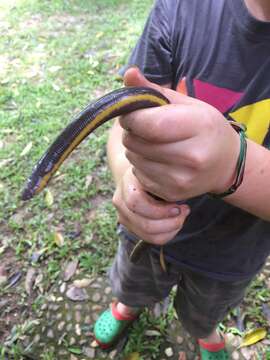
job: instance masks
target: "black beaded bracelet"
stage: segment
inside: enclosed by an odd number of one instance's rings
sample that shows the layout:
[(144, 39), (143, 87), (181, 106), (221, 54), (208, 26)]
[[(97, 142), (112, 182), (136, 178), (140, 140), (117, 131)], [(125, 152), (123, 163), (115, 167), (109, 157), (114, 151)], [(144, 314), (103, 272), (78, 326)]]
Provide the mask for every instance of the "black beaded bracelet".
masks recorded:
[(236, 168), (236, 177), (234, 182), (232, 186), (226, 191), (220, 194), (216, 194), (210, 193), (209, 195), (215, 198), (219, 199), (224, 197), (230, 195), (236, 191), (242, 183), (244, 174), (246, 160), (247, 146), (246, 136), (245, 131), (246, 133), (246, 127), (244, 124), (238, 123), (234, 121), (229, 121), (232, 127), (239, 133), (240, 139), (240, 150)]

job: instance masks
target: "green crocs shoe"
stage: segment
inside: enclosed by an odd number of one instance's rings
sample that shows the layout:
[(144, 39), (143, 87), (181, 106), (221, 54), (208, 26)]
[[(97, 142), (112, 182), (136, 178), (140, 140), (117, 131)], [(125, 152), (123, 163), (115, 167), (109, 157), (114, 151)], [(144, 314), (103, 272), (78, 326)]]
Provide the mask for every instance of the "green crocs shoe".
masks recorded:
[(200, 348), (200, 360), (229, 360), (229, 355), (226, 349), (225, 344), (225, 340), (221, 341), (220, 343), (214, 344), (207, 343), (201, 340), (198, 340), (198, 341)]
[(103, 349), (107, 349), (111, 347), (119, 338), (123, 333), (123, 332), (139, 315), (131, 316), (124, 316), (120, 314), (117, 310), (117, 303), (113, 303), (111, 308), (102, 313), (96, 322), (94, 328), (94, 335), (95, 339), (99, 345)]

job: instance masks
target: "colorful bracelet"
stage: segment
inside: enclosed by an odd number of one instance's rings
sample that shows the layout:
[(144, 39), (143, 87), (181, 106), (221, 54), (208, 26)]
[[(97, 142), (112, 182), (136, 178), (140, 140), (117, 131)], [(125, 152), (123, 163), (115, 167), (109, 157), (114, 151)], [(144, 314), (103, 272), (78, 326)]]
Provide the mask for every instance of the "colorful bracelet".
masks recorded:
[(212, 197), (220, 199), (233, 193), (237, 190), (242, 183), (244, 174), (246, 159), (247, 148), (246, 133), (245, 135), (246, 130), (246, 126), (243, 124), (233, 121), (229, 121), (229, 122), (234, 129), (239, 133), (240, 139), (240, 150), (236, 168), (236, 177), (234, 182), (232, 186), (226, 191), (220, 194), (212, 194), (214, 193), (208, 194), (212, 196)]

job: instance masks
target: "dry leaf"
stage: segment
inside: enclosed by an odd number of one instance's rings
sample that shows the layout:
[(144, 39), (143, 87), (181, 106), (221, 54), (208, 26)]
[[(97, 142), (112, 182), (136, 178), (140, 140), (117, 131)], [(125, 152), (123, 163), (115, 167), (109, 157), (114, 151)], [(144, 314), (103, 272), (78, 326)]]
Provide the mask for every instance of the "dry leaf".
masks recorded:
[(30, 69), (26, 72), (25, 77), (29, 79), (33, 78), (38, 76), (40, 72), (39, 71), (38, 69), (33, 68), (31, 69)]
[(45, 197), (45, 201), (48, 207), (51, 207), (54, 201), (53, 195), (50, 190), (47, 190), (46, 193)]
[(96, 38), (98, 39), (102, 37), (104, 34), (104, 32), (100, 32), (96, 34)]
[(124, 360), (140, 360), (140, 354), (138, 352), (134, 352), (132, 353), (131, 353), (124, 358)]
[(66, 267), (64, 271), (63, 278), (64, 281), (69, 281), (75, 273), (79, 262), (78, 260), (74, 260), (74, 261), (69, 262)]
[(1, 133), (6, 134), (10, 134), (15, 132), (14, 129), (6, 128), (2, 129), (1, 128)]
[(35, 280), (36, 270), (32, 267), (30, 267), (27, 272), (25, 282), (25, 289), (28, 295), (31, 295), (33, 285)]
[(145, 333), (146, 336), (152, 337), (161, 336), (161, 333), (156, 330), (147, 330)]
[(38, 274), (35, 280), (34, 285), (33, 287), (38, 289), (40, 293), (42, 293), (43, 295), (44, 291), (43, 284), (43, 280), (44, 278), (42, 273)]
[(57, 92), (60, 91), (61, 88), (56, 84), (52, 83), (52, 85), (53, 89)]
[(85, 185), (86, 188), (88, 189), (91, 184), (93, 180), (93, 176), (92, 175), (88, 175), (86, 178)]
[(64, 244), (64, 239), (63, 235), (59, 232), (55, 232), (54, 235), (54, 240), (56, 244), (58, 247), (62, 247)]
[(0, 160), (0, 168), (5, 166), (9, 163), (12, 162), (12, 158), (10, 158), (6, 159)]
[(94, 280), (90, 279), (85, 278), (83, 279), (78, 279), (73, 282), (74, 286), (78, 288), (85, 288), (89, 286), (93, 281)]
[(59, 70), (63, 68), (60, 66), (52, 66), (47, 70), (51, 73), (55, 73), (59, 71)]
[(76, 286), (72, 286), (71, 289), (70, 287), (66, 293), (66, 297), (71, 300), (74, 301), (84, 301), (89, 299), (89, 297), (87, 292), (85, 289), (74, 287)]
[(9, 83), (10, 80), (7, 78), (2, 80), (1, 80), (0, 84), (1, 82), (1, 85), (5, 85)]
[(31, 142), (29, 142), (23, 150), (20, 155), (22, 157), (29, 153), (30, 149), (31, 150), (33, 143)]
[(267, 334), (267, 332), (265, 328), (259, 328), (257, 329), (252, 331), (246, 334), (243, 338), (243, 340), (239, 347), (240, 348), (252, 345), (265, 338)]
[(97, 342), (95, 341), (97, 340), (95, 340), (91, 342), (90, 346), (93, 348), (97, 348), (99, 346)]

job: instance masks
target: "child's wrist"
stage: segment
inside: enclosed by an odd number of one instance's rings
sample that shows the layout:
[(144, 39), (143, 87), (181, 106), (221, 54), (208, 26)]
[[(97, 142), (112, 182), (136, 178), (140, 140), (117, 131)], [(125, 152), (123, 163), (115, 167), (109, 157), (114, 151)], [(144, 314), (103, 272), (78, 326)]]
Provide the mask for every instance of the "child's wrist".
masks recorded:
[(246, 159), (247, 147), (246, 135), (245, 133), (246, 129), (245, 125), (232, 121), (230, 121), (230, 123), (235, 130), (236, 130), (239, 135), (240, 141), (240, 148), (236, 166), (233, 179), (232, 185), (226, 188), (226, 190), (220, 193), (209, 193), (210, 196), (220, 199), (232, 194), (240, 187), (243, 181), (244, 176)]

